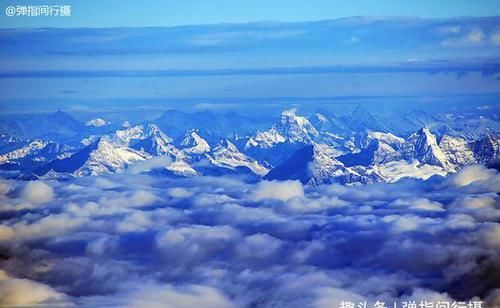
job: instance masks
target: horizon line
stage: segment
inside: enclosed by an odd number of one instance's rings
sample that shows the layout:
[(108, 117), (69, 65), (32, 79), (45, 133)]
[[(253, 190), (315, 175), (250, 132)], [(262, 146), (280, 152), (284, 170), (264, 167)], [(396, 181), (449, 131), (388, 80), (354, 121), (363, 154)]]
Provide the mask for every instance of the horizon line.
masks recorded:
[(500, 15), (486, 15), (482, 16), (472, 15), (465, 15), (445, 17), (402, 15), (352, 15), (342, 17), (321, 19), (303, 20), (288, 21), (280, 20), (265, 20), (267, 19), (258, 20), (235, 22), (191, 23), (167, 25), (150, 25), (130, 26), (126, 25), (106, 26), (68, 26), (64, 27), (50, 26), (30, 26), (4, 27), (0, 26), (0, 31), (9, 30), (32, 30), (55, 29), (64, 30), (83, 29), (87, 29), (91, 30), (96, 29), (128, 29), (133, 28), (137, 29), (156, 28), (177, 28), (188, 27), (236, 25), (269, 24), (288, 24), (311, 23), (331, 22), (347, 20), (364, 19), (374, 19), (371, 21), (398, 20), (449, 20), (472, 19), (491, 19), (500, 18)]

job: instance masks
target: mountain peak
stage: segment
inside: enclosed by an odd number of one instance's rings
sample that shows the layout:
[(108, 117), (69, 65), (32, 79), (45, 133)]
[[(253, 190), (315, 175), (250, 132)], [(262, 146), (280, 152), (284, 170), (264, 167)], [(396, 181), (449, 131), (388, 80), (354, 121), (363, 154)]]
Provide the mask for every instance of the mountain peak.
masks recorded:
[(149, 124), (143, 129), (139, 130), (139, 134), (130, 142), (130, 146), (135, 149), (147, 152), (147, 153), (155, 155), (163, 155), (168, 154), (174, 157), (178, 150), (171, 144), (174, 140), (168, 136), (161, 131), (155, 124)]
[(316, 121), (321, 123), (325, 123), (329, 121), (327, 117), (322, 113), (318, 112), (315, 112), (312, 116), (312, 118), (316, 120)]
[(50, 115), (51, 118), (61, 120), (72, 121), (80, 123), (70, 115), (64, 111), (58, 110)]
[(276, 126), (281, 135), (285, 136), (289, 141), (293, 142), (297, 142), (310, 143), (314, 137), (319, 135), (318, 131), (317, 131), (307, 118), (300, 116), (296, 115), (294, 108), (289, 110), (285, 110), (281, 115), (280, 122), (276, 124)]
[(153, 123), (148, 123), (146, 127), (147, 131), (152, 131), (157, 132), (155, 131), (160, 131), (160, 129), (157, 125)]
[(109, 139), (108, 139), (104, 137), (99, 137), (94, 143), (94, 148), (100, 150), (109, 150), (113, 148), (113, 146)]
[(101, 137), (88, 146), (72, 155), (66, 158), (53, 161), (44, 167), (36, 171), (37, 174), (42, 175), (52, 170), (59, 173), (70, 173), (76, 176), (93, 175), (98, 175), (104, 173), (111, 173), (120, 172), (132, 163), (149, 158), (148, 154), (125, 147), (119, 147), (114, 145), (105, 137)]
[(351, 131), (356, 132), (365, 132), (369, 130), (374, 131), (385, 132), (387, 131), (378, 121), (375, 117), (362, 106), (357, 106), (348, 114), (342, 117), (346, 125), (349, 127)]
[(184, 148), (183, 151), (189, 154), (202, 154), (210, 151), (211, 148), (207, 141), (200, 136), (197, 129), (189, 129), (186, 133), (180, 145)]
[(415, 144), (418, 145), (424, 146), (437, 144), (437, 139), (435, 135), (426, 127), (424, 126), (414, 133), (408, 138), (410, 141), (414, 141)]
[(350, 112), (353, 114), (370, 114), (363, 106), (359, 105), (358, 105)]
[(498, 135), (494, 135), (489, 133), (484, 136), (484, 138), (477, 141), (473, 143), (473, 150), (475, 155), (480, 163), (487, 163), (498, 159), (500, 151), (500, 141)]
[(227, 139), (224, 139), (220, 141), (216, 148), (222, 147), (232, 151), (238, 151), (237, 147), (231, 142)]
[(322, 108), (318, 108), (314, 113), (315, 114), (320, 114), (327, 117), (332, 117), (333, 115), (333, 113), (327, 110)]
[(418, 138), (419, 138), (421, 144), (422, 143), (430, 145), (438, 144), (436, 135), (433, 134), (428, 128), (424, 126), (416, 132), (409, 137), (411, 140), (414, 135), (413, 139)]
[(298, 111), (294, 108), (290, 108), (292, 109), (287, 109), (283, 111), (282, 110), (281, 117), (292, 117), (296, 116), (296, 111)]
[(247, 156), (239, 151), (235, 145), (227, 139), (223, 139), (214, 149), (211, 154), (207, 156), (212, 164), (219, 167), (227, 168), (233, 170), (240, 168), (246, 168), (256, 175), (262, 176), (268, 172), (268, 169), (263, 166), (258, 162), (254, 159)]
[(270, 180), (298, 180), (305, 184), (312, 185), (316, 185), (324, 183), (352, 183), (356, 182), (363, 183), (378, 181), (378, 177), (374, 174), (361, 174), (344, 166), (340, 161), (335, 158), (335, 150), (326, 145), (314, 143), (298, 150), (286, 161), (272, 169), (264, 178)]
[(52, 114), (55, 115), (69, 115), (67, 113), (62, 111), (63, 110), (57, 110), (57, 111)]
[(161, 139), (163, 143), (170, 143), (174, 140), (171, 138), (162, 131), (156, 124), (151, 123), (146, 126), (145, 133), (146, 137), (153, 138)]
[(59, 126), (61, 129), (66, 130), (70, 129), (76, 131), (78, 131), (84, 128), (84, 125), (80, 122), (64, 111), (58, 110), (58, 111), (49, 115), (47, 119), (50, 123), (48, 124), (52, 125)]
[(451, 170), (452, 168), (446, 156), (439, 147), (437, 141), (436, 136), (426, 127), (422, 127), (421, 129), (409, 136), (408, 140), (404, 143), (404, 151), (407, 159), (416, 159), (423, 163), (427, 163), (432, 165), (436, 165), (442, 167), (447, 170)]
[(427, 135), (425, 136), (433, 135), (429, 129), (425, 126), (421, 128), (418, 132), (419, 133)]

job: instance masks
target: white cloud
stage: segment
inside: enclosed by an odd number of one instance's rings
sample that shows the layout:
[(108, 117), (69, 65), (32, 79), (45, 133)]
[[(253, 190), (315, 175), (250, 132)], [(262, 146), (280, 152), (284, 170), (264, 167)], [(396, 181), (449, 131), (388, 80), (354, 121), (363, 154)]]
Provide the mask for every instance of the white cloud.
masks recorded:
[(172, 164), (172, 161), (168, 156), (164, 155), (162, 156), (157, 156), (153, 157), (150, 159), (142, 161), (137, 162), (130, 166), (127, 170), (130, 174), (136, 175), (141, 173), (150, 171), (156, 169), (166, 168)]
[(446, 223), (447, 228), (454, 229), (471, 229), (475, 228), (476, 224), (476, 223), (473, 217), (469, 215), (463, 214), (452, 214), (447, 218)]
[(163, 251), (165, 257), (172, 263), (189, 264), (207, 259), (221, 251), (224, 250), (240, 237), (239, 231), (232, 227), (228, 226), (216, 226), (190, 225), (192, 226), (170, 229), (165, 231), (157, 235), (156, 240), (156, 244), (159, 249)]
[[(63, 286), (75, 305), (92, 306), (163, 305), (199, 305), (200, 301), (219, 306), (299, 307), (331, 304), (336, 296), (393, 301), (405, 298), (445, 298), (473, 288), (479, 294), (486, 294), (494, 288), (484, 266), (498, 266), (499, 260), (495, 253), (499, 248), (497, 172), (480, 169), (479, 175), (475, 172), (425, 181), (408, 179), (389, 184), (383, 183), (359, 186), (323, 185), (305, 190), (299, 182), (267, 182), (255, 183), (232, 177), (174, 179), (131, 173), (72, 179), (64, 183), (50, 182), (55, 198), (47, 207), (38, 206), (3, 214), (6, 218), (0, 224), (0, 245), (6, 256), (0, 267), (30, 281), (42, 282), (54, 290)], [(12, 205), (25, 199), (19, 198), (27, 182), (11, 180), (9, 191), (1, 200)], [(487, 281), (479, 286), (461, 285), (462, 281)], [(437, 273), (432, 280), (427, 279), (429, 273)]]
[(36, 204), (41, 204), (46, 203), (52, 201), (55, 195), (52, 187), (40, 181), (31, 181), (26, 184), (20, 196), (27, 201)]
[(207, 286), (199, 285), (190, 285), (176, 288), (169, 286), (160, 286), (162, 285), (151, 288), (142, 288), (132, 294), (129, 304), (125, 304), (125, 307), (161, 307), (184, 308), (195, 308), (199, 307), (216, 308), (224, 308), (235, 307), (222, 293), (215, 289)]
[(104, 236), (99, 238), (98, 238), (88, 243), (86, 247), (86, 252), (92, 255), (103, 255), (110, 254), (110, 252), (114, 251), (118, 246), (118, 238), (115, 236)]
[(455, 47), (459, 47), (478, 46), (482, 45), (486, 39), (486, 35), (482, 29), (476, 27), (471, 29), (465, 33), (462, 30), (458, 36), (453, 32), (453, 36), (443, 40), (441, 44), (444, 46)]
[(130, 291), (124, 291), (117, 296), (109, 298), (101, 296), (83, 298), (81, 302), (82, 306), (95, 307), (105, 306), (108, 307), (122, 307), (179, 308), (196, 308), (200, 307), (215, 308), (230, 308), (235, 306), (223, 293), (213, 287), (196, 284), (189, 284), (178, 286), (167, 284), (153, 284), (151, 281), (144, 284), (135, 284), (127, 286)]
[(0, 306), (23, 306), (43, 304), (44, 303), (49, 304), (50, 302), (54, 303), (63, 299), (64, 295), (56, 291), (49, 286), (33, 281), (26, 279), (20, 279), (11, 277), (4, 271), (0, 269)]
[(426, 211), (437, 211), (439, 212), (444, 211), (443, 205), (441, 203), (433, 201), (423, 198), (411, 198), (409, 199), (397, 199), (389, 204), (391, 205), (389, 206), (398, 207), (403, 207), (403, 208), (419, 210)]
[(500, 305), (500, 288), (494, 290), (487, 296), (485, 301), (486, 307), (499, 307)]
[(12, 239), (14, 236), (14, 232), (12, 228), (8, 226), (4, 225), (0, 225), (0, 241), (6, 241)]
[(274, 254), (278, 250), (282, 247), (282, 241), (279, 240), (267, 234), (262, 234), (260, 233), (245, 237), (239, 245), (238, 244), (237, 250), (239, 255), (245, 258), (265, 258), (270, 256)]
[(110, 123), (101, 118), (94, 118), (96, 119), (92, 119), (88, 121), (87, 121), (85, 125), (87, 126), (91, 126), (98, 127), (104, 126), (109, 124)]
[(457, 34), (461, 32), (462, 27), (460, 26), (445, 26), (447, 27), (443, 27), (437, 30), (440, 32), (446, 34)]
[(15, 223), (11, 226), (14, 235), (14, 239), (23, 240), (28, 240), (56, 236), (60, 236), (82, 225), (86, 222), (86, 219), (73, 217), (65, 213), (61, 214), (50, 214), (31, 223), (23, 221)]
[(356, 43), (360, 42), (360, 38), (356, 36), (352, 36), (349, 40), (350, 43)]
[(187, 198), (192, 196), (193, 194), (194, 193), (186, 189), (181, 187), (175, 187), (173, 188), (172, 188), (167, 191), (168, 195), (174, 198)]
[(145, 212), (135, 211), (129, 214), (117, 224), (116, 229), (119, 232), (125, 233), (134, 232), (143, 232), (151, 228), (153, 224), (152, 220), (150, 218)]
[(1, 199), (3, 195), (4, 197), (11, 189), (12, 188), (10, 184), (6, 182), (4, 182), (0, 180), (0, 197)]
[(432, 218), (416, 216), (417, 215), (389, 215), (382, 218), (382, 221), (391, 225), (393, 231), (398, 232), (403, 232), (414, 231), (418, 230), (424, 232), (432, 232), (433, 230), (431, 227), (438, 224), (439, 222)]
[(103, 208), (101, 209), (105, 211), (113, 208), (118, 211), (120, 208), (135, 207), (141, 207), (151, 205), (160, 199), (156, 195), (151, 192), (144, 189), (139, 189), (131, 192), (123, 193), (117, 193), (111, 196), (103, 197), (99, 198), (99, 203), (108, 208), (109, 209)]
[(334, 196), (335, 197), (323, 197), (315, 199), (301, 198), (292, 198), (282, 205), (283, 210), (288, 213), (304, 214), (305, 213), (316, 213), (321, 212), (328, 209), (346, 206), (349, 203)]
[(343, 301), (348, 302), (359, 303), (365, 301), (364, 297), (360, 295), (350, 291), (338, 288), (328, 287), (324, 287), (322, 288), (318, 288), (316, 291), (318, 297), (314, 303), (312, 307), (318, 308), (322, 308), (341, 307), (341, 304)]
[(463, 169), (455, 174), (449, 177), (450, 184), (460, 187), (469, 185), (475, 182), (482, 181), (486, 181), (491, 179), (496, 176), (497, 172), (492, 169), (488, 169), (481, 165), (471, 165), (473, 166), (468, 166)]
[(427, 302), (432, 302), (434, 306), (435, 304), (436, 306), (439, 302), (443, 303), (444, 302), (454, 302), (454, 300), (446, 293), (440, 293), (435, 291), (423, 289), (421, 288), (416, 288), (410, 296), (407, 296), (403, 297), (404, 301)]
[(500, 225), (498, 224), (486, 224), (482, 229), (481, 233), (484, 240), (487, 245), (492, 248), (497, 250), (500, 249)]
[(465, 42), (468, 43), (475, 44), (483, 42), (484, 38), (485, 40), (485, 35), (483, 31), (479, 29), (475, 29), (471, 31), (470, 31), (465, 38)]
[(292, 198), (297, 197), (304, 197), (304, 189), (302, 185), (299, 181), (271, 181), (273, 182), (266, 181), (262, 181), (257, 185), (254, 196), (256, 200), (271, 199), (276, 199), (286, 201)]
[(496, 46), (499, 46), (500, 44), (500, 30), (499, 30), (495, 31), (495, 32), (491, 34), (490, 39), (491, 43)]

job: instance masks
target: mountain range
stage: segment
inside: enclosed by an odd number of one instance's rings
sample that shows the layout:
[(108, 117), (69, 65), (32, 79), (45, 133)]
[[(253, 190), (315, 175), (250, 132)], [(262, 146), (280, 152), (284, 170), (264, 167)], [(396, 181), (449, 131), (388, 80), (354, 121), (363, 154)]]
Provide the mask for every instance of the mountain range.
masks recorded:
[[(62, 178), (125, 172), (134, 165), (161, 157), (168, 159), (168, 163), (157, 166), (152, 171), (175, 177), (230, 174), (249, 176), (256, 179), (279, 180), (298, 180), (307, 185), (318, 185), (324, 183), (359, 184), (394, 181), (402, 177), (424, 178), (456, 172), (467, 165), (480, 164), (498, 165), (499, 141), (498, 122), (495, 117), (453, 114), (430, 115), (420, 111), (412, 111), (413, 115), (393, 116), (393, 121), (387, 120), (387, 116), (375, 116), (360, 106), (344, 114), (337, 114), (324, 110), (319, 110), (307, 116), (301, 115), (295, 110), (284, 110), (273, 124), (232, 113), (221, 114), (209, 112), (188, 113), (170, 109), (155, 120), (133, 125), (116, 125), (101, 118), (88, 120), (85, 125), (62, 111), (46, 115), (26, 115), (0, 123), (0, 169), (10, 170), (9, 176), (24, 178)], [(412, 119), (401, 129), (401, 117)], [(36, 129), (29, 127), (33, 121), (38, 121)], [(473, 127), (464, 131), (462, 127)]]

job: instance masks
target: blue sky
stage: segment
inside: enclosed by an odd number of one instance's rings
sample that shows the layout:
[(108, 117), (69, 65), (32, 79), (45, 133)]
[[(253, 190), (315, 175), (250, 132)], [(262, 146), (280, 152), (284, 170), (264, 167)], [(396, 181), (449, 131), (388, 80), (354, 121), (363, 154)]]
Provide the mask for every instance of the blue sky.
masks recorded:
[(0, 0), (2, 11), (9, 5), (28, 4), (68, 4), (72, 6), (73, 13), (71, 18), (50, 18), (8, 17), (4, 14), (0, 14), (0, 27), (76, 27), (169, 26), (195, 24), (230, 23), (237, 23), (253, 21), (305, 21), (329, 19), (351, 16), (411, 16), (444, 18), (460, 16), (492, 16), (500, 14), (500, 6), (497, 0), (442, 0), (438, 1), (430, 0), (411, 1), (393, 0), (352, 0), (348, 1), (328, 0), (222, 0), (186, 0), (180, 1), (168, 0), (133, 1), (111, 0), (33, 0), (27, 2), (23, 0)]
[[(414, 96), (416, 102), (454, 101), (463, 106), (464, 99), (455, 99), (472, 95), (487, 97), (486, 102), (479, 98), (467, 99), (479, 104), (496, 103), (500, 90), (500, 8), (497, 1), (392, 1), (324, 1), (320, 0), (300, 1), (221, 1), (126, 1), (92, 1), (33, 0), (29, 4), (72, 4), (73, 16), (69, 18), (15, 17), (10, 18), (0, 13), (0, 113), (21, 109), (30, 110), (30, 106), (45, 106), (47, 101), (79, 106), (107, 100), (132, 99), (138, 102), (192, 100), (198, 103), (216, 103), (230, 99), (268, 98), (267, 102), (275, 103), (280, 97), (293, 97), (295, 102), (300, 99), (349, 96), (388, 97), (383, 101), (392, 102), (398, 97)], [(0, 0), (2, 7), (26, 2)], [(61, 108), (60, 104), (47, 107)], [(32, 29), (51, 26), (56, 28)]]

